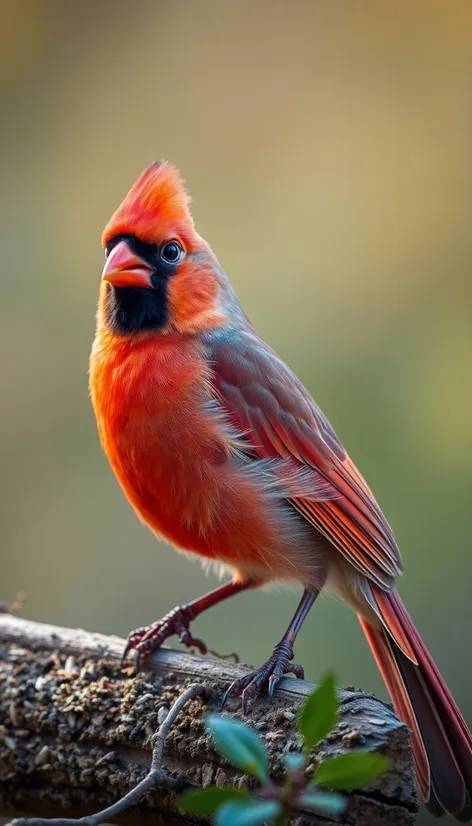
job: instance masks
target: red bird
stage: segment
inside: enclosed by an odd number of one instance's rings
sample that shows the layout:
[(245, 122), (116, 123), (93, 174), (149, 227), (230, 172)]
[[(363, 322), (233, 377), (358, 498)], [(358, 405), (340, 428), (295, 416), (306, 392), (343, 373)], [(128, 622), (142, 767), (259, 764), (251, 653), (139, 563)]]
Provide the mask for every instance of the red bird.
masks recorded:
[(293, 580), (303, 587), (303, 597), (288, 628), (265, 665), (232, 684), (228, 693), (242, 691), (244, 709), (249, 696), (267, 686), (271, 696), (282, 675), (290, 671), (302, 678), (303, 668), (291, 663), (295, 638), (312, 605), (325, 584), (333, 587), (356, 611), (399, 716), (410, 726), (418, 786), (429, 810), (437, 816), (450, 812), (463, 822), (472, 821), (472, 737), (446, 685), (406, 611), (395, 588), (395, 578), (403, 569), (394, 536), (367, 484), (346, 453), (328, 421), (299, 380), (252, 327), (210, 246), (196, 233), (189, 209), (189, 200), (177, 170), (163, 161), (145, 170), (105, 228), (102, 239), (106, 257), (101, 281), (96, 334), (91, 354), (90, 390), (102, 446), (132, 507), (153, 532), (178, 548), (230, 569), (233, 579), (205, 596), (170, 612), (161, 620), (130, 635), (127, 647), (135, 649), (138, 660), (176, 633), (184, 644), (206, 651), (205, 643), (192, 637), (189, 624), (206, 609), (239, 592), (276, 580)]

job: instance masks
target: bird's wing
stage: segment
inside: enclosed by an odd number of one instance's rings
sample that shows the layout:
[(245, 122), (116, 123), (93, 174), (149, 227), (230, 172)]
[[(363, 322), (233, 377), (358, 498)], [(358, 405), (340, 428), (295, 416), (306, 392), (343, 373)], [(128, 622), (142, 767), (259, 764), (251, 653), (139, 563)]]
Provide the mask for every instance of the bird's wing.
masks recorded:
[(395, 575), (401, 571), (401, 558), (392, 532), (379, 506), (363, 478), (345, 451), (329, 422), (302, 384), (277, 355), (251, 330), (212, 335), (208, 340), (208, 358), (212, 372), (214, 393), (230, 418), (260, 458), (289, 457), (314, 470), (333, 486), (338, 495), (319, 502), (300, 497), (286, 496), (295, 508), (344, 555), (356, 569), (382, 588), (389, 588)]

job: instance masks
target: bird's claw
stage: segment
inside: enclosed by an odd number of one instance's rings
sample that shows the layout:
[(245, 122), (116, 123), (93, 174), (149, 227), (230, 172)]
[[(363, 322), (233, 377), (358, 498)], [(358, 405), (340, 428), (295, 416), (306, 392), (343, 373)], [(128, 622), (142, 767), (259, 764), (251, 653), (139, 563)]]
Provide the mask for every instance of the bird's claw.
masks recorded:
[(291, 663), (293, 656), (293, 644), (289, 639), (281, 641), (275, 648), (272, 655), (261, 667), (234, 681), (225, 692), (222, 705), (223, 708), (232, 694), (241, 694), (242, 707), (243, 715), (247, 714), (249, 699), (258, 694), (267, 686), (269, 697), (273, 697), (277, 684), (284, 675), (291, 672), (299, 679), (304, 679), (304, 671), (302, 666)]
[(203, 654), (207, 654), (207, 647), (203, 640), (193, 637), (189, 630), (190, 622), (195, 618), (190, 606), (182, 606), (174, 609), (160, 620), (146, 627), (142, 627), (131, 633), (128, 638), (121, 659), (122, 665), (130, 650), (135, 650), (135, 662), (136, 672), (139, 672), (142, 658), (161, 647), (164, 642), (171, 636), (178, 635), (180, 642), (190, 648), (196, 648)]

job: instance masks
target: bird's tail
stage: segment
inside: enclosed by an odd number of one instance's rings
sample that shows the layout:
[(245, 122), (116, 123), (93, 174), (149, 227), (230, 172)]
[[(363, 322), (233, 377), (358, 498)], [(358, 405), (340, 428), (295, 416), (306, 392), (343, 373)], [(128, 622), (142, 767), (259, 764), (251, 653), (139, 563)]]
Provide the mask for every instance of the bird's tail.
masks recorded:
[[(360, 621), (397, 713), (412, 731), (411, 740), (419, 791), (429, 811), (437, 817), (449, 812), (463, 823), (472, 822), (472, 736), (444, 681), (396, 592), (388, 593), (372, 586), (372, 591), (386, 629), (376, 629), (360, 616)], [(399, 639), (407, 643), (400, 648), (398, 644)]]

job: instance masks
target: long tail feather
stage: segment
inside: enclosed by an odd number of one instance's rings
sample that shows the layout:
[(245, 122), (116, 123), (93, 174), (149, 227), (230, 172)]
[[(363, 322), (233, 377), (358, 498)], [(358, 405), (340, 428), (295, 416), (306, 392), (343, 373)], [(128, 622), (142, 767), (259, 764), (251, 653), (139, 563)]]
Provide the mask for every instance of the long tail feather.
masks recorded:
[[(378, 600), (375, 586), (374, 594), (386, 629), (396, 629), (393, 636), (384, 629), (376, 629), (360, 616), (360, 621), (389, 692), (398, 715), (412, 730), (411, 739), (419, 791), (429, 811), (436, 817), (448, 812), (464, 823), (472, 822), (472, 736), (442, 677), (407, 613), (397, 593), (382, 593)], [(400, 629), (417, 664), (394, 643)]]

